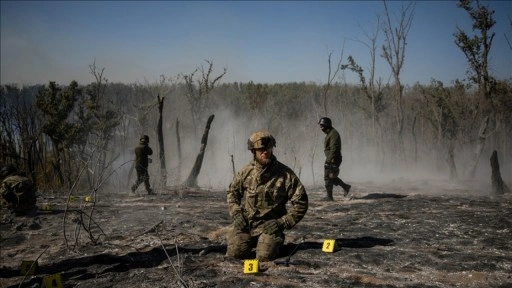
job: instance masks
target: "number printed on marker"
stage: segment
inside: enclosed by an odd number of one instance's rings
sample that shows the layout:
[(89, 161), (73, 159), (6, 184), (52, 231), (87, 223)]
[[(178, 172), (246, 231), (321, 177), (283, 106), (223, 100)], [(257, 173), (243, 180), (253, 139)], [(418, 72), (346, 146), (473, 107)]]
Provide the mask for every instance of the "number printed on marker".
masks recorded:
[(244, 263), (244, 273), (257, 273), (258, 271), (259, 264), (257, 259), (253, 259), (249, 260), (245, 260)]
[(333, 252), (334, 250), (335, 244), (335, 240), (324, 240), (323, 246), (322, 249), (323, 252)]

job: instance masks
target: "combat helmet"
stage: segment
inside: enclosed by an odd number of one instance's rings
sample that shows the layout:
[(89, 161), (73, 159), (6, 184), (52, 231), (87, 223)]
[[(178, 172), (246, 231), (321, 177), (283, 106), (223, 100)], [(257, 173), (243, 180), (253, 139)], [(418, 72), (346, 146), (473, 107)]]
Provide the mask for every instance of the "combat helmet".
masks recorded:
[(252, 133), (250, 137), (247, 142), (248, 146), (248, 150), (250, 150), (262, 148), (266, 148), (275, 147), (276, 145), (276, 141), (275, 139), (269, 132), (265, 131), (258, 131), (253, 133)]
[(326, 117), (321, 117), (318, 123), (319, 124), (327, 128), (332, 128), (332, 123), (330, 118)]
[(142, 135), (140, 138), (140, 143), (145, 144), (149, 143), (149, 136), (147, 135)]
[(4, 166), (0, 169), (0, 178), (4, 178), (11, 175), (15, 174), (17, 171), (17, 167), (12, 164), (8, 164)]

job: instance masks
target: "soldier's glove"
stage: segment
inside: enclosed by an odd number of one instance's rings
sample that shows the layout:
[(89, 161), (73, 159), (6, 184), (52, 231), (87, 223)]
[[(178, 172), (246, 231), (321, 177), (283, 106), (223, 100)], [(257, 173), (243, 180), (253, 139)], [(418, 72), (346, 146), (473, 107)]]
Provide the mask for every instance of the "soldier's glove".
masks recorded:
[(283, 220), (282, 219), (279, 219), (275, 220), (270, 220), (262, 224), (262, 232), (270, 235), (275, 234), (279, 231), (283, 230), (285, 228), (285, 224)]
[(236, 229), (242, 231), (247, 231), (248, 229), (248, 222), (247, 220), (242, 213), (236, 213), (238, 214), (234, 214), (232, 218), (233, 218), (233, 224)]

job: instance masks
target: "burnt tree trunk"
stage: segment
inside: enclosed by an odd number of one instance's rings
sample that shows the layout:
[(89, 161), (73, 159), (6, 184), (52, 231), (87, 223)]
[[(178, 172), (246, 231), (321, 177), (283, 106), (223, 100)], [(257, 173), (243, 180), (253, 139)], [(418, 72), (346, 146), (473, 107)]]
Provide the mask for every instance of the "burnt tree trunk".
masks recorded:
[(417, 119), (417, 115), (415, 115), (413, 120), (412, 127), (412, 132), (414, 147), (413, 145), (414, 161), (416, 164), (418, 161), (418, 143), (416, 133), (416, 128), (415, 130)]
[(475, 175), (479, 160), (480, 157), (484, 148), (487, 136), (486, 137), (486, 132), (488, 128), (489, 122), (489, 117), (487, 116), (483, 121), (481, 124), (479, 131), (478, 140), (477, 146), (473, 158), (474, 156), (473, 162), (469, 170), (469, 177), (473, 179)]
[(163, 119), (162, 121), (163, 115), (163, 108), (164, 98), (166, 97), (161, 97), (157, 95), (158, 100), (158, 104), (159, 116), (157, 127), (157, 131), (159, 147), (160, 172), (161, 176), (160, 181), (160, 185), (161, 187), (165, 187), (167, 182), (167, 174), (166, 167), (164, 142), (162, 125), (163, 127)]
[(456, 180), (458, 177), (458, 175), (455, 162), (455, 153), (454, 151), (455, 147), (455, 143), (456, 142), (451, 139), (450, 139), (447, 145), (447, 151), (446, 160), (449, 167), (450, 173), (450, 180)]
[(232, 167), (233, 176), (236, 176), (236, 172), (235, 168), (234, 157), (233, 155), (230, 155), (231, 159)]
[(180, 120), (176, 119), (176, 134), (177, 144), (178, 162), (178, 166), (176, 178), (177, 182), (180, 182), (181, 180), (181, 175), (182, 159), (181, 142), (179, 128), (179, 121)]
[(214, 119), (214, 115), (210, 115), (207, 121), (206, 127), (202, 137), (200, 151), (197, 157), (193, 167), (185, 183), (186, 188), (187, 187), (197, 187), (197, 178), (199, 174), (202, 164), (206, 147), (211, 123)]
[(135, 169), (135, 159), (131, 160), (132, 162), (131, 168), (130, 168), (128, 176), (128, 179), (127, 186), (125, 186), (129, 189), (133, 183), (131, 183), (132, 176), (133, 172)]
[(492, 178), (492, 185), (493, 191), (495, 195), (502, 195), (506, 193), (510, 193), (511, 191), (509, 187), (503, 182), (500, 171), (498, 159), (496, 150), (494, 150), (490, 159), (490, 160), (492, 171), (491, 180)]

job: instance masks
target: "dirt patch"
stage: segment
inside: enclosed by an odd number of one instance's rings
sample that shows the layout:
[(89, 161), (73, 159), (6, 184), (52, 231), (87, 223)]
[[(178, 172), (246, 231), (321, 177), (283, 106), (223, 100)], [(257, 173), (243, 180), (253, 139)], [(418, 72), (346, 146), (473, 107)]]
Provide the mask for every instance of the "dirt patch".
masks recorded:
[[(96, 203), (90, 233), (98, 238), (98, 243), (93, 245), (84, 229), (77, 231), (77, 223), (88, 220), (76, 212), (85, 202), (76, 200), (65, 214), (66, 200), (62, 197), (40, 198), (39, 203), (51, 203), (51, 212), (39, 212), (35, 217), (12, 217), (2, 210), (0, 287), (18, 287), (24, 278), (23, 287), (37, 287), (45, 276), (61, 273), (64, 287), (348, 287), (512, 287), (512, 209), (510, 196), (494, 198), (475, 188), (474, 183), (448, 183), (436, 181), (413, 181), (398, 180), (386, 184), (355, 183), (349, 197), (343, 199), (341, 191), (335, 191), (335, 202), (319, 201), (324, 195), (322, 187), (311, 187), (307, 189), (310, 200), (310, 208), (303, 221), (287, 233), (285, 245), (277, 263), (272, 262), (260, 263), (258, 274), (243, 274), (243, 261), (225, 257), (226, 247), (225, 235), (230, 223), (224, 191), (159, 191), (157, 195), (129, 197), (127, 192), (104, 195)], [(25, 278), (20, 273), (20, 263), (25, 260), (34, 260), (40, 256), (37, 274)], [(335, 250), (331, 253), (322, 251), (323, 242), (328, 239), (335, 240)], [(65, 228), (67, 244), (63, 235)]]

